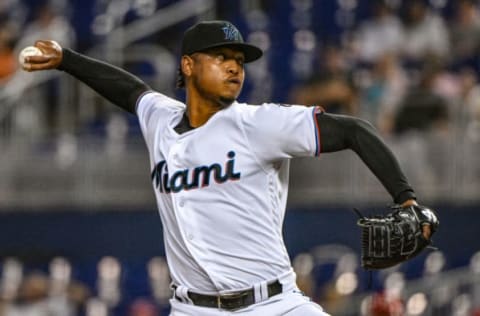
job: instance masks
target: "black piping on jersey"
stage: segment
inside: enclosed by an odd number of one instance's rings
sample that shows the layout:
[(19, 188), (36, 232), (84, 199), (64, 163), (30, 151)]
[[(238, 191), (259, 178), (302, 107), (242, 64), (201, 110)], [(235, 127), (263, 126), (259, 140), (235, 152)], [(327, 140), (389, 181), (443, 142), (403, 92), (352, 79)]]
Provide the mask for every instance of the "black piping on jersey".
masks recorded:
[(58, 69), (66, 72), (83, 82), (111, 102), (131, 113), (135, 113), (136, 102), (141, 95), (147, 91), (152, 89), (140, 79), (122, 69), (109, 64), (86, 56), (69, 49), (64, 48), (62, 61)]
[(317, 106), (315, 106), (312, 112), (315, 128), (315, 139), (316, 145), (315, 152), (315, 156), (319, 156), (321, 151), (321, 146), (320, 129), (317, 118), (317, 115), (321, 112), (323, 112), (323, 109), (321, 107)]
[(175, 132), (179, 134), (182, 134), (193, 129), (194, 129), (190, 124), (188, 117), (187, 116), (185, 111), (184, 113), (181, 120), (180, 121), (174, 128)]
[(408, 182), (393, 154), (381, 139), (372, 125), (365, 121), (358, 118), (348, 116), (329, 114), (324, 112), (316, 113), (318, 126), (321, 130), (321, 153), (329, 153), (349, 149), (353, 150), (362, 160), (380, 181), (394, 199), (395, 203), (402, 203), (409, 199), (416, 199), (415, 194)]

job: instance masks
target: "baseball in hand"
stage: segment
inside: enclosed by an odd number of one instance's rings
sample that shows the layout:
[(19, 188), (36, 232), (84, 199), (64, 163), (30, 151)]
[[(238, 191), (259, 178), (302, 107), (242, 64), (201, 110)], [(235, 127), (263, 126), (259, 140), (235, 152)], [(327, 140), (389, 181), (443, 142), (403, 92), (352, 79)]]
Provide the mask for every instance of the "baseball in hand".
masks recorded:
[(19, 62), (23, 67), (25, 64), (25, 58), (31, 56), (37, 56), (42, 55), (42, 51), (38, 48), (33, 46), (30, 46), (26, 47), (20, 52), (19, 57)]

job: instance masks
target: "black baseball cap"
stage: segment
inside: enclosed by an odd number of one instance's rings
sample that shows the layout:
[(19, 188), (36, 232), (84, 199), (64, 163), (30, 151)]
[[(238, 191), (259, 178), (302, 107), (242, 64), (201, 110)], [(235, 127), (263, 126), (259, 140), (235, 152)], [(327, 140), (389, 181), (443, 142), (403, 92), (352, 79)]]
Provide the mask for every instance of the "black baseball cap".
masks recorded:
[(230, 46), (244, 53), (246, 63), (259, 59), (263, 54), (261, 49), (253, 45), (245, 43), (239, 31), (234, 25), (227, 21), (214, 20), (212, 21), (203, 21), (196, 24), (189, 28), (184, 34), (181, 51), (182, 55), (189, 55), (193, 53), (202, 51), (211, 48), (223, 46)]

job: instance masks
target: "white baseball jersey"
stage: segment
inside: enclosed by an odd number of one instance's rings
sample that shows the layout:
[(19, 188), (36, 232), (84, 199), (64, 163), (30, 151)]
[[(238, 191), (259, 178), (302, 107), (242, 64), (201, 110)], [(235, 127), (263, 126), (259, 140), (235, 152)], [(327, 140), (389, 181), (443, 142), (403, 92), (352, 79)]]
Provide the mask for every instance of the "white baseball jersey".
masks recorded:
[(249, 288), (253, 285), (292, 272), (291, 264), (282, 238), (282, 228), (288, 192), (289, 158), (319, 155), (319, 130), (314, 116), (319, 108), (270, 104), (255, 106), (236, 102), (215, 114), (201, 127), (179, 134), (173, 128), (181, 121), (186, 109), (185, 104), (157, 92), (147, 92), (137, 102), (137, 113), (150, 156), (152, 181), (163, 226), (166, 254), (173, 282), (199, 293), (221, 293)]

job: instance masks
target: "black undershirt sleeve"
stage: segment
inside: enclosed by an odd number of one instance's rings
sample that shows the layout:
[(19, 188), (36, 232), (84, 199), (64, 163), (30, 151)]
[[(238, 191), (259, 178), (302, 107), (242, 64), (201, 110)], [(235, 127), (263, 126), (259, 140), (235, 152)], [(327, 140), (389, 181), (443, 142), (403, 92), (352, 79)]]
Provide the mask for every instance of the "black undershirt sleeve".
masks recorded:
[(380, 181), (393, 198), (394, 202), (400, 204), (407, 200), (416, 198), (415, 194), (402, 171), (394, 155), (380, 138), (371, 124), (363, 120), (349, 116), (329, 114), (321, 112), (316, 117), (320, 131), (321, 143), (321, 152), (326, 153), (334, 152), (346, 149), (352, 149), (362, 160)]
[(150, 87), (137, 77), (117, 67), (101, 61), (91, 58), (68, 49), (64, 48), (62, 61), (60, 65), (57, 69), (65, 71), (77, 79), (83, 82), (109, 101), (131, 113), (135, 114), (135, 108), (137, 100), (144, 91), (151, 90)]

